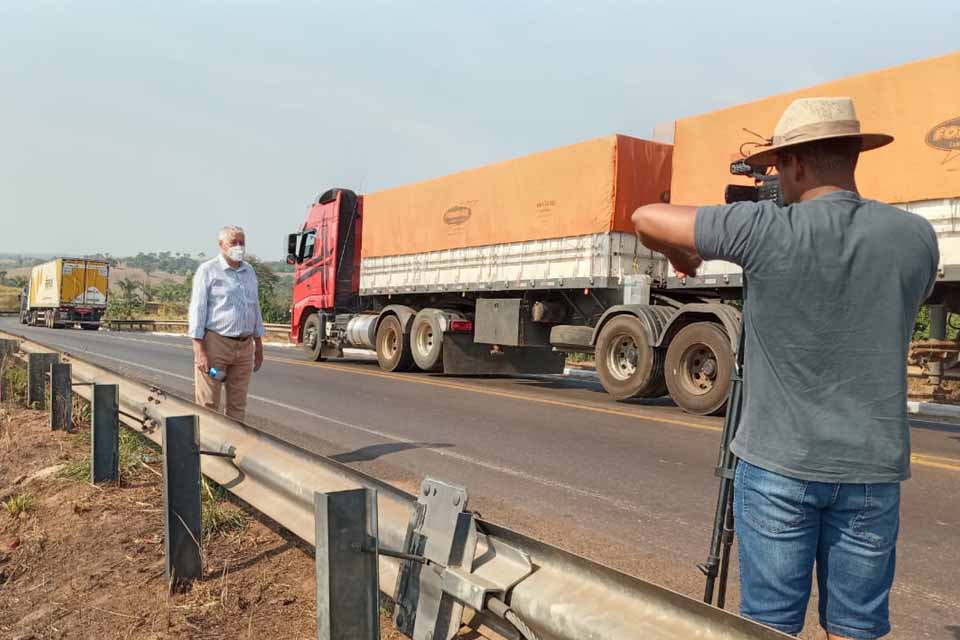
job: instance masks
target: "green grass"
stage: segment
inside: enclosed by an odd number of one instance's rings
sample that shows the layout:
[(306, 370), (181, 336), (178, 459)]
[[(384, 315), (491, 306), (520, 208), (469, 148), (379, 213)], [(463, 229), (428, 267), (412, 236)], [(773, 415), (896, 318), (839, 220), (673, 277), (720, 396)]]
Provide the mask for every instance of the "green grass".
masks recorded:
[(203, 478), (201, 514), (202, 534), (204, 538), (226, 535), (230, 533), (244, 530), (248, 525), (250, 518), (248, 514), (227, 501), (227, 491), (220, 486)]
[[(206, 538), (223, 535), (244, 530), (249, 522), (250, 516), (227, 500), (227, 490), (203, 477), (201, 494), (202, 502), (202, 535)], [(122, 428), (120, 432), (119, 450), (120, 454), (119, 466), (121, 479), (131, 477), (138, 469), (145, 454), (155, 451), (155, 446), (131, 430)], [(90, 481), (90, 455), (86, 455), (81, 459), (71, 463), (58, 474), (61, 478), (84, 482)], [(83, 431), (78, 435), (87, 447), (90, 442), (90, 431)]]
[(36, 502), (35, 498), (31, 494), (22, 493), (11, 497), (2, 503), (4, 508), (12, 517), (18, 517), (20, 514), (28, 512), (34, 509)]
[[(144, 455), (152, 449), (143, 438), (131, 430), (121, 427), (119, 434), (119, 470), (121, 479), (133, 476), (138, 471)], [(70, 464), (59, 473), (60, 477), (77, 481), (89, 481), (91, 473), (91, 463), (89, 454)], [(79, 436), (84, 444), (89, 448), (91, 435), (89, 431), (81, 431)]]

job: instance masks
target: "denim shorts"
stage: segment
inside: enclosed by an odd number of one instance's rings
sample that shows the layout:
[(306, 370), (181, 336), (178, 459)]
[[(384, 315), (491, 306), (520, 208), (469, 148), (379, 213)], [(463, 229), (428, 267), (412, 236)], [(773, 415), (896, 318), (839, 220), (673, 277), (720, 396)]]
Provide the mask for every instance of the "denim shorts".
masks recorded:
[(895, 549), (899, 526), (900, 483), (852, 484), (805, 481), (787, 477), (765, 470), (741, 460), (737, 466), (734, 495), (735, 523), (739, 554), (742, 615), (788, 634), (798, 634), (802, 629), (812, 585), (813, 568), (816, 563), (819, 597), (820, 625), (831, 634), (866, 640), (880, 637), (890, 632), (888, 600), (895, 569)]

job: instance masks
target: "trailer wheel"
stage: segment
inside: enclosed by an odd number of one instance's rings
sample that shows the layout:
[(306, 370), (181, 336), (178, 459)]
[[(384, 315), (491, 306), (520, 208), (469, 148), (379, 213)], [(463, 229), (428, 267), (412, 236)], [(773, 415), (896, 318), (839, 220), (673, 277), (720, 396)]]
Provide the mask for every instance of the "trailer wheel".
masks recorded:
[(658, 370), (657, 361), (663, 357), (651, 346), (646, 330), (640, 320), (632, 315), (622, 315), (613, 318), (604, 325), (598, 338), (595, 353), (595, 359), (598, 376), (604, 389), (617, 400), (625, 400), (637, 397), (650, 397), (662, 384), (657, 375)]
[(666, 371), (666, 381), (671, 397), (681, 408), (690, 413), (701, 415), (716, 415), (724, 412), (733, 368), (733, 353), (728, 336), (720, 326), (711, 322), (696, 322), (684, 327), (674, 336), (667, 350)]
[(412, 323), (409, 340), (413, 359), (419, 368), (427, 372), (442, 370), (443, 363), (442, 356), (443, 331), (440, 321), (443, 311), (427, 308), (418, 312)]
[(409, 370), (413, 363), (409, 334), (404, 334), (400, 320), (394, 315), (388, 315), (381, 322), (376, 334), (376, 354), (381, 369), (390, 372), (400, 372)]
[(314, 361), (321, 361), (325, 359), (321, 356), (322, 349), (322, 335), (321, 337), (322, 324), (319, 317), (316, 313), (311, 313), (304, 324), (302, 346), (307, 355)]

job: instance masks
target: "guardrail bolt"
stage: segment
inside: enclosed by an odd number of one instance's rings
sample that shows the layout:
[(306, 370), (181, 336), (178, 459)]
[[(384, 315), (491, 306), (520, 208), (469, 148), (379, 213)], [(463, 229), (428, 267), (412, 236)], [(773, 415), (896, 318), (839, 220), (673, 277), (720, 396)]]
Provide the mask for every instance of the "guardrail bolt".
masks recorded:
[(27, 374), (28, 379), (27, 394), (27, 405), (31, 408), (35, 406), (40, 409), (46, 409), (46, 396), (45, 392), (46, 374), (49, 373), (52, 365), (59, 362), (59, 355), (55, 353), (29, 353), (27, 361)]
[(163, 458), (163, 492), (165, 508), (165, 572), (171, 590), (185, 590), (194, 579), (202, 577), (201, 539), (201, 484), (200, 455), (197, 428), (198, 419), (196, 415), (165, 418), (162, 436)]
[(49, 423), (52, 430), (61, 430), (68, 431), (72, 430), (72, 396), (71, 373), (71, 364), (53, 363), (51, 367), (50, 398), (50, 406)]
[(96, 484), (102, 482), (119, 482), (119, 385), (95, 384), (93, 388), (91, 421), (92, 425), (91, 444), (91, 483)]

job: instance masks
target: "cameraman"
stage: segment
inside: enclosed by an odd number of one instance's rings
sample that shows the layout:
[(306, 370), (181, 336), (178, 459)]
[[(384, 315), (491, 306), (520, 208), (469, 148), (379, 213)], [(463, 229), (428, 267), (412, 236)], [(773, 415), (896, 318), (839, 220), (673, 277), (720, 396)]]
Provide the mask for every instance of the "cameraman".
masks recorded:
[(850, 98), (808, 98), (794, 101), (780, 118), (770, 144), (745, 160), (754, 167), (776, 166), (785, 205), (764, 201), (700, 207), (653, 205), (639, 208), (632, 218), (645, 246), (664, 253), (678, 271), (693, 276), (703, 259), (723, 259), (742, 266), (749, 289), (743, 316), (745, 340), (742, 419), (731, 449), (740, 460), (736, 471), (734, 510), (740, 562), (741, 614), (791, 635), (802, 631), (815, 564), (819, 589), (819, 619), (829, 638), (874, 639), (890, 632), (888, 600), (894, 574), (896, 541), (899, 528), (900, 482), (909, 477), (910, 446), (906, 410), (906, 355), (918, 308), (935, 285), (939, 256), (936, 233), (924, 218), (859, 196), (854, 175), (859, 153), (890, 144), (892, 136), (862, 133)]

